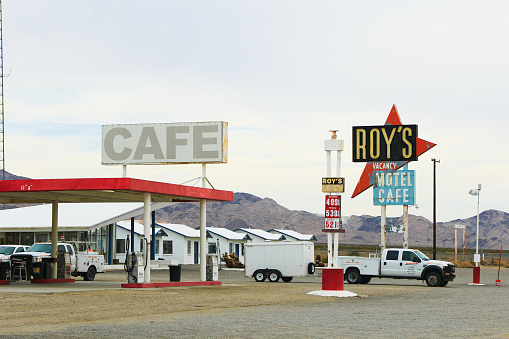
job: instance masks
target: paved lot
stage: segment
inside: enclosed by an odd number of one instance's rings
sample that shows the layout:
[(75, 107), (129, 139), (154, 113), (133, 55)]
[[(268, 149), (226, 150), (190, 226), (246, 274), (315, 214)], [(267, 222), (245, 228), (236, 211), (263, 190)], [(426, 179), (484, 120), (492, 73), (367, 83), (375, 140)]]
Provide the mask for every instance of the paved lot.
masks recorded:
[[(389, 337), (401, 338), (476, 337), (509, 338), (509, 269), (501, 269), (502, 286), (495, 287), (497, 268), (481, 268), (481, 281), (486, 286), (467, 286), (472, 280), (472, 269), (458, 269), (458, 278), (444, 288), (430, 288), (420, 281), (375, 279), (368, 285), (345, 285), (345, 289), (360, 294), (358, 298), (338, 298), (311, 296), (306, 293), (321, 289), (321, 280), (319, 276), (296, 279), (290, 283), (257, 283), (237, 271), (219, 271), (223, 286), (213, 287), (189, 287), (136, 290), (119, 289), (125, 278), (124, 271), (112, 271), (98, 276), (95, 282), (85, 282), (80, 279), (74, 284), (64, 284), (53, 287), (35, 287), (21, 283), (0, 287), (0, 307), (4, 324), (0, 329), (0, 337), (65, 338), (117, 338), (132, 337), (155, 338), (181, 337), (188, 338), (200, 337), (221, 338), (284, 337), (343, 338)], [(198, 266), (183, 267), (182, 280), (199, 280)], [(152, 281), (168, 281), (168, 270), (156, 270), (151, 273)]]

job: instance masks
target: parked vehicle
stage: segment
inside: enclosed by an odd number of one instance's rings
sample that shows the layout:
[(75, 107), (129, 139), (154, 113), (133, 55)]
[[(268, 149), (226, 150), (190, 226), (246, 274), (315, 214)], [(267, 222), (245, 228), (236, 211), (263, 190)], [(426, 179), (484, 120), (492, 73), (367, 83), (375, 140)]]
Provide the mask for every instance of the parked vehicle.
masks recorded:
[[(92, 243), (82, 242), (74, 242), (70, 243), (57, 243), (58, 252), (69, 253), (71, 264), (71, 276), (82, 276), (87, 281), (93, 281), (95, 277), (96, 273), (104, 273), (104, 256), (100, 254), (92, 249)], [(35, 263), (42, 262), (44, 258), (51, 258), (51, 243), (47, 242), (45, 243), (36, 243), (31, 246), (24, 252), (11, 255), (11, 265), (14, 266), (20, 264), (21, 262), (30, 263), (30, 267)]]
[(277, 282), (280, 278), (285, 282), (290, 282), (295, 277), (300, 277), (314, 274), (315, 270), (315, 264), (313, 263), (314, 255), (314, 244), (311, 242), (285, 242), (273, 242), (249, 243), (245, 245), (245, 273), (246, 277), (253, 277), (258, 282), (263, 282), (268, 278), (270, 282)]
[(18, 253), (26, 251), (27, 247), (29, 246), (21, 245), (0, 245), (0, 262), (4, 261), (8, 261), (13, 253)]
[(433, 287), (441, 287), (446, 286), (449, 281), (453, 281), (456, 275), (455, 270), (455, 266), (449, 262), (429, 259), (428, 257), (418, 250), (412, 249), (386, 249), (381, 252), (381, 258), (373, 257), (368, 258), (355, 256), (339, 256), (338, 265), (344, 269), (344, 275), (347, 282), (351, 284), (368, 284), (373, 277), (383, 278), (404, 279), (416, 279), (426, 281), (427, 285)]

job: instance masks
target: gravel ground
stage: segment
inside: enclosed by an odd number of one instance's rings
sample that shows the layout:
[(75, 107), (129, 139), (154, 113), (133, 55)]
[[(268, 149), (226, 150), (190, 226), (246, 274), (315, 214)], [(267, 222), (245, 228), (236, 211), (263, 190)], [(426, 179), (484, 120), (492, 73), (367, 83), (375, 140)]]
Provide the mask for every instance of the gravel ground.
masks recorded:
[[(31, 293), (0, 290), (0, 306), (3, 323), (0, 329), (0, 338), (26, 337), (35, 338), (120, 338), (129, 337), (158, 338), (181, 337), (237, 338), (268, 337), (358, 338), (375, 337), (408, 338), (451, 337), (455, 338), (476, 337), (509, 338), (509, 269), (502, 269), (500, 276), (503, 285), (496, 288), (497, 269), (482, 267), (480, 280), (486, 286), (468, 286), (472, 279), (472, 269), (457, 269), (457, 279), (444, 288), (429, 288), (424, 282), (408, 280), (374, 279), (367, 285), (345, 285), (345, 290), (357, 293), (360, 297), (350, 298), (321, 297), (306, 294), (321, 289), (321, 277), (296, 278), (290, 283), (257, 283), (238, 271), (220, 271), (221, 286), (165, 288), (157, 289), (119, 289), (120, 283), (126, 280), (124, 271), (113, 271), (97, 275), (95, 282), (83, 282), (79, 277), (75, 286), (109, 286), (106, 290)], [(198, 266), (183, 266), (182, 281), (199, 281)], [(151, 282), (168, 281), (168, 270), (152, 270)]]

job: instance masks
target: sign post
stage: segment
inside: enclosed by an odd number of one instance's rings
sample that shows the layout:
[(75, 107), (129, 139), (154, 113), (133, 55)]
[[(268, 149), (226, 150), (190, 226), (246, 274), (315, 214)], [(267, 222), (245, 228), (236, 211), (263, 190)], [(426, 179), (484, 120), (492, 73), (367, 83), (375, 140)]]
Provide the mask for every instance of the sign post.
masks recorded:
[(352, 131), (352, 143), (353, 149), (352, 162), (366, 162), (364, 170), (352, 195), (353, 198), (374, 185), (373, 196), (373, 205), (381, 205), (381, 250), (385, 249), (386, 243), (386, 205), (402, 205), (404, 222), (403, 229), (403, 248), (408, 248), (408, 205), (415, 205), (415, 171), (408, 171), (407, 164), (411, 161), (417, 161), (419, 156), (437, 144), (418, 138), (418, 125), (403, 125), (395, 105), (394, 104), (384, 125), (374, 126), (353, 126)]

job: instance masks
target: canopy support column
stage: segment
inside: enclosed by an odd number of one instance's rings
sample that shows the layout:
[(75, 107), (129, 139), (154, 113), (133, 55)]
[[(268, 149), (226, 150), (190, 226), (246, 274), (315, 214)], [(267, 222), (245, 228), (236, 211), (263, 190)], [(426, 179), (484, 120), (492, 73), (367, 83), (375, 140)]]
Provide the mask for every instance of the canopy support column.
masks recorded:
[(51, 264), (51, 279), (57, 279), (57, 274), (58, 242), (58, 201), (52, 201), (52, 219), (51, 252), (51, 257), (53, 260)]
[(150, 249), (151, 245), (150, 241), (151, 211), (151, 193), (144, 193), (144, 244), (143, 253), (144, 263), (146, 263), (144, 270), (144, 283), (150, 283)]

